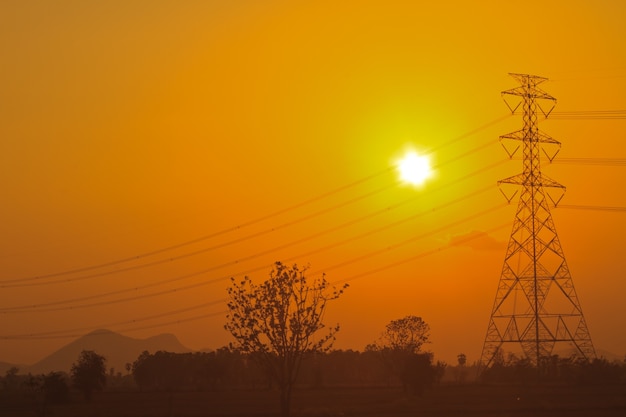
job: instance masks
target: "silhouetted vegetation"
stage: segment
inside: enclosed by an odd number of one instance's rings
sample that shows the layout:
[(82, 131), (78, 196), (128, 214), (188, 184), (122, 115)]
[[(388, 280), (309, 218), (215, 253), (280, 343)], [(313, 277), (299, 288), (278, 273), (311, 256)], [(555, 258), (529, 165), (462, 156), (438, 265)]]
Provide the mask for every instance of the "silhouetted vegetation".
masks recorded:
[[(499, 411), (507, 410), (520, 417), (542, 415), (569, 417), (574, 407), (582, 407), (590, 415), (621, 416), (626, 410), (626, 362), (600, 359), (588, 363), (554, 356), (544, 371), (545, 378), (537, 383), (536, 369), (524, 360), (510, 356), (502, 363), (484, 372), (483, 377), (478, 383), (470, 381), (476, 371), (476, 364), (459, 363), (445, 368), (446, 378), (438, 383), (444, 366), (432, 363), (432, 355), (421, 352), (412, 357), (416, 362), (407, 361), (407, 374), (395, 373), (372, 346), (363, 351), (339, 350), (304, 354), (296, 384), (299, 389), (294, 394), (294, 414), (299, 416), (344, 415), (431, 415), (454, 415), (473, 410), (475, 415), (500, 415)], [(69, 375), (57, 372), (44, 375), (21, 375), (17, 368), (8, 370), (0, 380), (0, 415), (22, 416), (41, 415), (78, 416), (93, 415), (96, 406), (100, 415), (153, 416), (173, 415), (188, 416), (222, 416), (274, 415), (275, 406), (271, 393), (278, 388), (251, 354), (228, 348), (222, 348), (215, 351), (178, 354), (168, 352), (142, 353), (128, 369), (132, 372), (125, 375), (109, 370), (107, 379), (118, 381), (118, 385), (109, 385), (89, 402), (79, 401), (83, 393), (76, 388), (68, 390)], [(465, 369), (470, 377), (466, 383), (460, 385), (457, 375), (460, 368)], [(433, 387), (418, 396), (420, 384)], [(133, 388), (122, 387), (122, 382), (133, 383)], [(406, 393), (402, 387), (408, 384), (410, 388)]]
[(137, 387), (141, 390), (171, 391), (182, 390), (221, 390), (229, 388), (267, 386), (267, 377), (254, 361), (250, 360), (250, 355), (242, 355), (239, 351), (222, 348), (216, 351), (208, 352), (186, 353), (182, 354), (159, 351), (153, 354), (144, 351), (132, 365), (132, 374)]
[[(133, 376), (138, 388), (145, 391), (253, 389), (269, 389), (273, 387), (273, 381), (253, 357), (256, 353), (244, 354), (236, 350), (223, 348), (213, 352), (176, 354), (167, 352), (143, 353), (133, 365)], [(294, 384), (303, 388), (323, 388), (345, 386), (373, 386), (400, 387), (406, 381), (415, 384), (427, 381), (432, 384), (440, 374), (440, 367), (431, 363), (432, 355), (425, 353), (414, 355), (413, 360), (408, 362), (406, 371), (399, 375), (395, 373), (381, 360), (380, 353), (373, 351), (334, 350), (326, 353), (308, 353), (303, 357), (299, 374)]]
[(304, 355), (311, 352), (322, 352), (330, 349), (339, 326), (329, 328), (326, 334), (312, 338), (326, 326), (322, 322), (327, 302), (339, 298), (346, 286), (339, 290), (332, 288), (323, 276), (309, 281), (305, 274), (306, 269), (299, 269), (296, 265), (289, 267), (277, 261), (268, 279), (257, 286), (247, 276), (240, 283), (233, 279), (228, 292), (230, 299), (228, 303), (229, 315), (225, 327), (236, 340), (237, 346), (243, 353), (255, 354), (249, 357), (257, 361), (266, 371), (271, 380), (277, 384), (280, 392), (280, 404), (282, 417), (289, 416), (292, 391), (298, 375)]
[(480, 377), (481, 381), (492, 383), (520, 383), (524, 384), (536, 382), (543, 382), (577, 384), (621, 384), (626, 383), (626, 363), (611, 362), (604, 358), (599, 358), (588, 361), (580, 358), (552, 356), (545, 358), (537, 367), (526, 358), (519, 358), (514, 355), (509, 355), (506, 359), (500, 358), (489, 368), (482, 370)]
[(71, 376), (74, 386), (81, 391), (86, 400), (91, 401), (92, 393), (103, 389), (106, 384), (106, 358), (93, 351), (83, 350), (80, 355), (76, 363), (73, 364), (71, 370)]
[(69, 398), (69, 387), (67, 379), (67, 375), (61, 372), (52, 372), (42, 377), (42, 390), (44, 394), (44, 401), (48, 404), (60, 404), (68, 402)]
[[(47, 415), (50, 405), (68, 404), (70, 391), (67, 374), (62, 372), (51, 372), (47, 374), (35, 375), (30, 374), (26, 375), (20, 375), (18, 367), (12, 367), (6, 373), (5, 378), (0, 378), (2, 390), (0, 390), (0, 401), (2, 405), (2, 397), (10, 398), (14, 400), (22, 398), (41, 415)], [(4, 415), (2, 411), (0, 406), (0, 415)]]
[(381, 336), (377, 342), (368, 346), (367, 350), (375, 352), (387, 367), (401, 382), (406, 393), (422, 395), (425, 389), (430, 387), (442, 377), (446, 364), (439, 362), (433, 366), (433, 354), (420, 351), (422, 346), (429, 342), (430, 332), (430, 326), (420, 317), (410, 315), (400, 319), (394, 320), (387, 324)]
[(20, 385), (19, 368), (15, 367), (11, 367), (11, 368), (7, 370), (5, 376), (2, 380), (2, 387), (5, 392), (12, 392), (18, 389), (19, 385)]

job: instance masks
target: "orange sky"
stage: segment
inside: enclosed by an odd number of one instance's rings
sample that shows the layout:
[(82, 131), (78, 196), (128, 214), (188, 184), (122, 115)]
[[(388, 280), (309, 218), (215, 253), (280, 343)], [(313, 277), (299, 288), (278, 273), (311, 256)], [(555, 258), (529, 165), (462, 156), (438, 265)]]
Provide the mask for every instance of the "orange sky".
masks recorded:
[[(232, 340), (223, 329), (227, 277), (247, 274), (257, 281), (266, 278), (274, 260), (310, 265), (311, 273), (326, 272), (330, 282), (351, 279), (351, 289), (329, 309), (326, 321), (342, 325), (335, 347), (361, 349), (376, 339), (388, 321), (410, 314), (422, 316), (432, 327), (432, 352), (451, 363), (461, 351), (478, 361), (514, 214), (514, 205), (506, 206), (495, 182), (521, 171), (521, 161), (507, 161), (497, 137), (521, 128), (521, 118), (508, 115), (499, 93), (517, 85), (508, 72), (537, 74), (551, 79), (543, 88), (558, 99), (556, 111), (626, 109), (626, 3), (620, 1), (490, 2), (340, 1), (31, 1), (0, 3), (0, 182), (2, 191), (0, 249), (0, 361), (31, 363), (82, 334), (103, 326), (137, 338), (170, 331), (191, 348), (220, 347)], [(626, 353), (625, 212), (561, 209), (552, 212), (595, 346), (622, 356)], [(560, 158), (626, 158), (625, 120), (546, 120), (540, 127), (563, 144)], [(563, 204), (626, 207), (624, 166), (556, 164), (544, 167), (544, 173), (569, 187)], [(419, 190), (400, 185), (394, 172), (385, 170), (408, 147), (432, 152), (437, 175)], [(450, 244), (457, 238), (484, 231), (489, 236), (458, 247)], [(132, 261), (46, 278), (28, 279), (128, 259)], [(148, 256), (139, 256), (203, 237), (207, 239)], [(52, 339), (12, 338), (17, 335), (45, 336), (46, 331)], [(27, 305), (26, 311), (6, 310)]]

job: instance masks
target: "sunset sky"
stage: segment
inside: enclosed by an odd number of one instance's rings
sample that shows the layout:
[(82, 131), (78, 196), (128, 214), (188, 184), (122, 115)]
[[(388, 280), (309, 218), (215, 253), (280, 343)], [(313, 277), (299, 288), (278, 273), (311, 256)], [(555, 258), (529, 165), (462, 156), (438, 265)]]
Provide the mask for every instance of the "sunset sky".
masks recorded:
[[(522, 128), (521, 116), (511, 116), (499, 92), (518, 86), (508, 73), (536, 74), (550, 79), (541, 86), (558, 100), (553, 118), (541, 122), (539, 127), (563, 144), (554, 165), (543, 164), (543, 173), (568, 187), (561, 207), (552, 213), (595, 347), (620, 356), (626, 355), (626, 194), (626, 120), (589, 119), (590, 111), (626, 110), (626, 2), (617, 0), (579, 1), (316, 1), (12, 0), (0, 2), (0, 348), (0, 361), (29, 364), (94, 329), (107, 328), (136, 338), (172, 332), (191, 349), (217, 348), (233, 341), (224, 329), (226, 289), (231, 276), (265, 280), (274, 261), (309, 266), (310, 275), (325, 273), (329, 282), (349, 281), (350, 287), (341, 299), (330, 304), (325, 322), (340, 325), (335, 348), (360, 350), (377, 339), (387, 322), (408, 315), (420, 315), (432, 328), (430, 351), (451, 364), (462, 351), (471, 363), (479, 359), (515, 211), (498, 190), (497, 181), (521, 172), (521, 160), (509, 160), (497, 137)], [(417, 189), (401, 183), (392, 164), (409, 149), (430, 154), (434, 175)], [(586, 119), (558, 117), (558, 112), (580, 111)]]

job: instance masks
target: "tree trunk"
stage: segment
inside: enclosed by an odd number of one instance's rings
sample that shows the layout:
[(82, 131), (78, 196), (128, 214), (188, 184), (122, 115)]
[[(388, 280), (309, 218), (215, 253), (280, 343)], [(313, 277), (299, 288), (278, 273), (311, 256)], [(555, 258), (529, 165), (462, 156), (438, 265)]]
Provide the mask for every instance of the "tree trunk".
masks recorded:
[(280, 390), (280, 399), (281, 417), (290, 417), (291, 388), (291, 384), (284, 384), (286, 385), (281, 385)]

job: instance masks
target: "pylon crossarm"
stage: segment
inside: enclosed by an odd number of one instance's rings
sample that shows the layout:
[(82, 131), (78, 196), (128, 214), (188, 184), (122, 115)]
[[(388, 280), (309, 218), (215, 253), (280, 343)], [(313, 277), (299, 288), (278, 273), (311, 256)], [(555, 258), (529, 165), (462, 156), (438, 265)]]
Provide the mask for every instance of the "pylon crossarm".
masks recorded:
[(560, 150), (560, 148), (561, 142), (558, 141), (554, 139), (550, 136), (541, 131), (537, 131), (537, 142), (548, 144), (551, 144), (558, 145)]
[(548, 94), (542, 90), (538, 88), (534, 88), (533, 98), (537, 99), (542, 100), (556, 101), (556, 98)]
[(504, 139), (523, 141), (526, 133), (524, 130), (518, 130), (520, 131), (511, 132), (507, 134), (499, 136), (499, 140), (501, 141)]
[(538, 183), (534, 185), (540, 187), (558, 188), (566, 190), (566, 187), (559, 183), (542, 174), (541, 175), (538, 179)]
[(515, 87), (515, 88), (503, 91), (501, 93), (502, 96), (506, 95), (510, 95), (524, 97), (524, 95), (525, 87)]
[[(523, 85), (525, 86), (518, 87), (508, 90), (503, 91), (501, 95), (509, 95), (522, 97), (526, 99), (531, 98), (537, 100), (545, 100), (556, 101), (556, 99), (539, 88), (534, 85)], [(516, 108), (520, 106), (518, 105)]]
[(525, 178), (524, 174), (518, 174), (504, 179), (497, 182), (498, 185), (503, 184), (523, 185)]
[(536, 85), (540, 84), (546, 81), (548, 81), (548, 79), (549, 78), (535, 75), (533, 75), (517, 73), (508, 73), (508, 75), (514, 78), (521, 84), (523, 84), (532, 80), (532, 82)]

